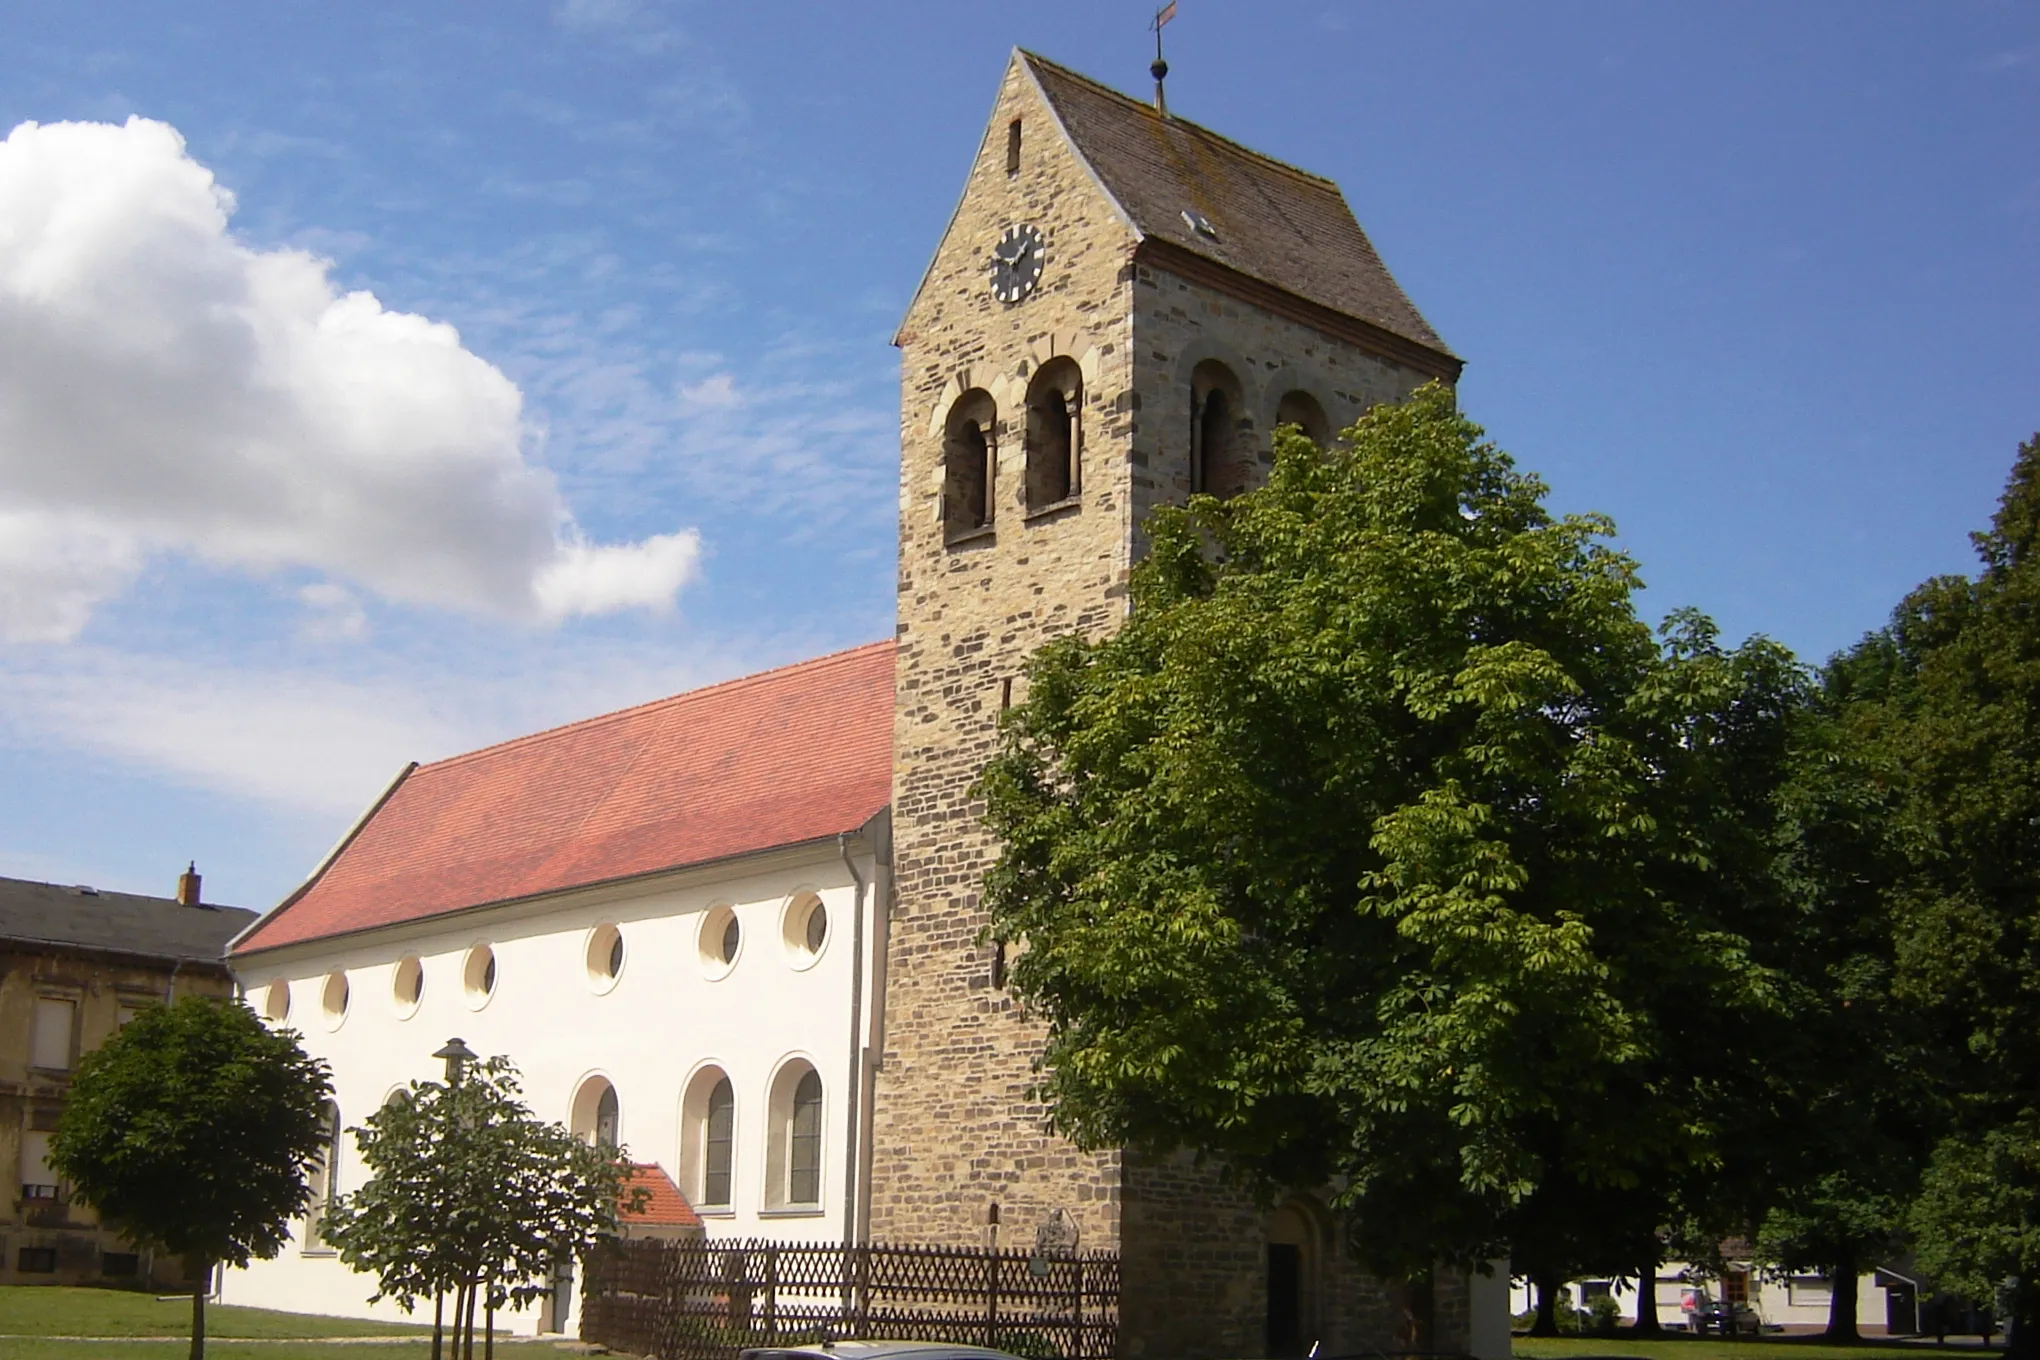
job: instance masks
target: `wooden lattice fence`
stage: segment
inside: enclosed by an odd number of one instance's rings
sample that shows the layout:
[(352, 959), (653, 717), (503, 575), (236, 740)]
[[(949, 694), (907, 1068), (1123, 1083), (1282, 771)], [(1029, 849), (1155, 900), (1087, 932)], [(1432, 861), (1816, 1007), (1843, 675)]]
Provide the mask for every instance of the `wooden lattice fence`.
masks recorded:
[(988, 1345), (1040, 1360), (1108, 1360), (1117, 1353), (1119, 1261), (1112, 1252), (1045, 1254), (981, 1249), (874, 1245), (850, 1247), (759, 1241), (672, 1242), (636, 1240), (615, 1242), (589, 1259), (582, 1308), (581, 1336), (619, 1352), (668, 1360), (731, 1360), (741, 1347), (845, 1339), (939, 1340)]

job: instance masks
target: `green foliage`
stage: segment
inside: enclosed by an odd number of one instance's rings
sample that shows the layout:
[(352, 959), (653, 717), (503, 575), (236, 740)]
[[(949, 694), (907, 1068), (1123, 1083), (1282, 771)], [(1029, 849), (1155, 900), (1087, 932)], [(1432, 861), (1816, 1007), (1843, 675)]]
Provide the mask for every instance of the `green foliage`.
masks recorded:
[(288, 1240), (289, 1225), (308, 1205), (307, 1171), (323, 1151), (323, 1108), (330, 1091), (325, 1065), (302, 1052), (292, 1031), (272, 1031), (239, 1001), (186, 996), (172, 1005), (146, 1008), (80, 1063), (51, 1147), (50, 1161), (82, 1200), (131, 1238), (209, 1268), (216, 1261), (245, 1266), (251, 1258), (273, 1258)]
[(1893, 995), (1909, 1004), (1926, 1024), (1948, 1121), (1912, 1219), (1921, 1261), (1980, 1298), (1984, 1284), (2015, 1276), (2023, 1282), (2008, 1302), (2019, 1321), (2016, 1344), (2028, 1354), (2040, 1353), (2040, 1179), (2040, 896), (2040, 552), (2040, 435), (2021, 446), (1990, 529), (1974, 536), (1983, 571), (1973, 580), (1951, 577), (1926, 582), (1899, 606), (1889, 627), (1861, 644), (1837, 671), (1901, 779), (1908, 814), (1919, 830), (1910, 870), (1893, 895)]
[(585, 1255), (602, 1235), (613, 1232), (629, 1167), (618, 1150), (585, 1144), (559, 1124), (536, 1119), (521, 1099), (514, 1066), (500, 1055), (480, 1064), (454, 1085), (417, 1081), (352, 1131), (372, 1177), (359, 1190), (340, 1199), (322, 1223), (322, 1234), (349, 1266), (376, 1275), (374, 1298), (392, 1297), (406, 1310), (439, 1293), (478, 1290), (483, 1307), (524, 1306), (548, 1292), (556, 1265)]
[(1051, 1027), (1041, 1085), (1061, 1129), (1084, 1145), (1196, 1146), (1264, 1185), (1339, 1186), (1369, 1265), (1415, 1275), (1441, 1256), (1470, 1261), (1554, 1232), (1580, 1193), (1633, 1197), (1622, 1231), (1649, 1235), (1666, 1182), (1718, 1158), (1725, 1110), (1741, 1089), (1717, 1070), (1781, 1010), (1776, 977), (1751, 957), (1748, 939), (1769, 913), (1769, 801), (1785, 770), (1786, 728), (1806, 681), (1787, 653), (1761, 640), (1726, 651), (1702, 617), (1679, 614), (1658, 639), (1635, 615), (1636, 572), (1598, 516), (1551, 516), (1538, 480), (1521, 473), (1433, 387), (1399, 407), (1378, 407), (1328, 450), (1286, 431), (1265, 490), (1156, 511), (1125, 626), (1105, 641), (1063, 640), (1043, 649), (978, 788), (1005, 852), (985, 881), (994, 934), (1023, 942), (1013, 984)]

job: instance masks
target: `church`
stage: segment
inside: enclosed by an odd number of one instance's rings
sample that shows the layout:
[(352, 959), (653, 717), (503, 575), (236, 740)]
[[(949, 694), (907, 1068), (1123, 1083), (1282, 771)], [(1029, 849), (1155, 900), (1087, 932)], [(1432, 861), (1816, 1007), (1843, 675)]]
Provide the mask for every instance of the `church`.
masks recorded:
[[(230, 960), (250, 1003), (333, 1065), (335, 1140), (318, 1189), (330, 1200), (364, 1175), (342, 1134), (409, 1080), (436, 1077), (446, 1037), (516, 1061), (535, 1111), (626, 1150), (657, 1182), (666, 1220), (628, 1229), (814, 1242), (1028, 1244), (1042, 1223), (1119, 1256), (1121, 1354), (1178, 1357), (1417, 1349), (1507, 1356), (1507, 1279), (1442, 1271), (1423, 1298), (1360, 1275), (1340, 1251), (1341, 1228), (1314, 1195), (1262, 1205), (1189, 1159), (1078, 1150), (1050, 1132), (1028, 1092), (1044, 1032), (1006, 989), (1004, 945), (981, 939), (980, 878), (996, 852), (968, 797), (1004, 709), (1024, 697), (1026, 658), (1047, 639), (1115, 628), (1150, 510), (1199, 492), (1230, 496), (1266, 476), (1275, 426), (1292, 422), (1317, 439), (1462, 367), (1389, 274), (1335, 184), (1230, 141), (1137, 100), (1030, 53), (1013, 53), (960, 199), (895, 337), (902, 364), (896, 637), (402, 771), (301, 886), (235, 941)], [(316, 1207), (284, 1255), (228, 1277), (227, 1301), (364, 1314), (369, 1287), (319, 1243)], [(572, 1327), (572, 1288), (546, 1316), (512, 1324)]]

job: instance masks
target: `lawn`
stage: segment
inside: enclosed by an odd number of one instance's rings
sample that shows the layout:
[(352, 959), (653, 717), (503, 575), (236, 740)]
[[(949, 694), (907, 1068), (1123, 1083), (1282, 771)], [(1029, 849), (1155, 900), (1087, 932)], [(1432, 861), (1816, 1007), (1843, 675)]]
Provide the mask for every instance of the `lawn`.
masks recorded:
[[(35, 1286), (0, 1288), (0, 1360), (181, 1360), (188, 1352), (188, 1340), (126, 1340), (114, 1342), (60, 1339), (68, 1337), (164, 1338), (189, 1336), (190, 1301), (187, 1296), (161, 1301), (147, 1293), (102, 1289)], [(430, 1326), (330, 1317), (221, 1305), (207, 1307), (208, 1348), (226, 1360), (427, 1360)], [(498, 1349), (531, 1360), (554, 1354), (549, 1347), (499, 1340)], [(345, 1338), (382, 1338), (414, 1335), (425, 1339), (393, 1343), (363, 1340), (349, 1344)]]
[(1516, 1336), (1513, 1353), (1521, 1360), (1937, 1360), (1958, 1360), (1964, 1353), (1979, 1360), (1987, 1353), (1974, 1338), (1961, 1338), (1941, 1348), (1930, 1341), (1874, 1342), (1846, 1345), (1824, 1343), (1816, 1336), (1800, 1337), (1776, 1336), (1731, 1340), (1699, 1337), (1638, 1340), (1617, 1336), (1534, 1338)]
[[(222, 1360), (429, 1360), (430, 1341), (391, 1343), (340, 1340), (316, 1341), (226, 1340), (210, 1338), (207, 1344), (208, 1357), (218, 1356)], [(0, 1360), (186, 1360), (189, 1341), (68, 1341), (44, 1338), (0, 1339)], [(560, 1353), (548, 1343), (525, 1340), (510, 1342), (497, 1339), (498, 1360), (556, 1360)]]

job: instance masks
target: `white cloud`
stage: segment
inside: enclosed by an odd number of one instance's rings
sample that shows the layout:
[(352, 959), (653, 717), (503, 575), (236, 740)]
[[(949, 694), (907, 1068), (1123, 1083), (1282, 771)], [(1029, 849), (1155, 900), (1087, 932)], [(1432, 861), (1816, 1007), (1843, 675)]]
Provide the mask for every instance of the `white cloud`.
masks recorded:
[(324, 260), (300, 250), (252, 250), (229, 233), (233, 200), (168, 125), (132, 117), (126, 124), (20, 124), (0, 146), (0, 504), (0, 639), (46, 640), (76, 637), (97, 604), (124, 589), (152, 553), (182, 553), (242, 571), (312, 568), (395, 602), (536, 621), (629, 608), (668, 608), (695, 568), (698, 544), (691, 530), (622, 545), (586, 544), (548, 471), (529, 459), (521, 392), (499, 369), (464, 348), (453, 327), (385, 308), (369, 292), (340, 293)]
[(319, 581), (298, 590), (298, 599), (307, 606), (308, 615), (300, 627), (300, 637), (317, 642), (358, 641), (367, 637), (369, 630), (366, 612), (354, 594), (336, 583)]

